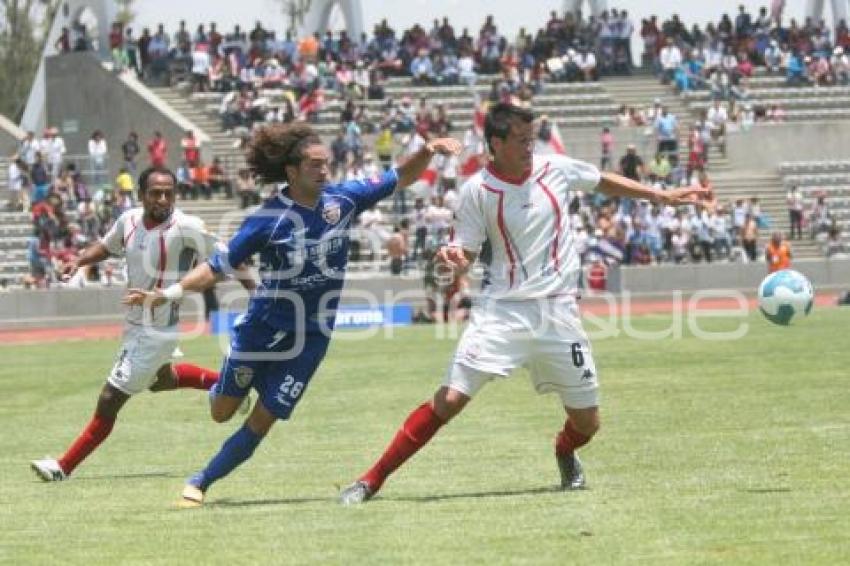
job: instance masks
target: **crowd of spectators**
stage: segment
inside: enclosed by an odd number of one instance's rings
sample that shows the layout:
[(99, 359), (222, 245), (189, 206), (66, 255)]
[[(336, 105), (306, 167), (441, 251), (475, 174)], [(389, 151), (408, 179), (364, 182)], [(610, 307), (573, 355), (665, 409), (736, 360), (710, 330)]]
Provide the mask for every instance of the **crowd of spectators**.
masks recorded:
[[(759, 257), (759, 231), (769, 228), (771, 221), (762, 211), (757, 197), (723, 204), (717, 199), (707, 172), (700, 164), (692, 168), (679, 162), (677, 155), (658, 150), (648, 163), (639, 154), (635, 145), (630, 144), (616, 164), (609, 157), (599, 165), (604, 169), (612, 169), (631, 179), (663, 189), (697, 184), (709, 190), (706, 197), (686, 207), (659, 206), (624, 198), (603, 200), (597, 195), (577, 194), (571, 206), (576, 241), (586, 263), (619, 264), (644, 264), (666, 262), (756, 261)], [(603, 133), (603, 144), (612, 142)]]
[[(417, 84), (474, 84), (479, 73), (490, 74), (504, 73), (512, 81), (527, 81), (539, 65), (560, 80), (592, 80), (603, 74), (629, 72), (632, 66), (630, 48), (634, 26), (626, 10), (611, 9), (597, 18), (568, 13), (563, 16), (553, 11), (545, 25), (532, 34), (523, 29), (512, 44), (499, 30), (492, 16), (488, 15), (475, 36), (465, 27), (459, 35), (446, 17), (433, 20), (429, 30), (417, 24), (399, 34), (385, 20), (359, 37), (350, 37), (345, 29), (296, 39), (288, 32), (281, 37), (258, 21), (249, 32), (237, 25), (230, 33), (221, 34), (215, 23), (200, 24), (191, 32), (183, 21), (172, 35), (160, 24), (153, 33), (146, 27), (139, 36), (116, 22), (109, 37), (116, 68), (134, 70), (141, 77), (156, 80), (177, 64), (189, 70), (196, 90), (216, 89), (231, 90), (240, 86), (284, 86), (299, 90), (309, 89), (317, 81), (324, 88), (363, 97), (369, 95), (379, 98), (381, 77), (408, 76)], [(71, 51), (70, 40), (57, 45), (63, 51)]]
[[(133, 205), (134, 180), (124, 168), (113, 182), (108, 179), (108, 147), (103, 133), (98, 130), (93, 133), (88, 143), (88, 155), (80, 157), (80, 163), (68, 156), (65, 143), (57, 128), (46, 128), (40, 138), (33, 132), (28, 133), (10, 162), (8, 175), (12, 198), (7, 207), (11, 210), (30, 211), (34, 230), (28, 242), (27, 257), (31, 271), (24, 280), (25, 286), (45, 286), (50, 284), (66, 264), (74, 260), (81, 249), (102, 235), (123, 210)], [(99, 276), (96, 269), (91, 271), (91, 277)]]
[[(145, 28), (137, 38), (132, 29), (115, 24), (109, 39), (116, 70), (132, 72), (149, 82), (169, 81), (175, 72), (187, 78), (192, 90), (223, 92), (219, 110), (222, 128), (245, 139), (253, 127), (266, 122), (315, 121), (330, 99), (340, 99), (340, 128), (331, 145), (333, 179), (368, 178), (415, 150), (432, 135), (456, 134), (446, 108), (425, 98), (386, 99), (385, 77), (406, 75), (414, 85), (474, 85), (485, 75), (491, 87), (486, 99), (529, 105), (549, 81), (593, 81), (604, 75), (632, 72), (631, 38), (636, 30), (626, 10), (611, 9), (598, 18), (552, 12), (546, 24), (532, 34), (523, 29), (511, 43), (489, 15), (475, 35), (465, 28), (458, 35), (447, 18), (435, 19), (429, 28), (417, 25), (398, 34), (385, 20), (357, 39), (343, 31), (299, 38), (278, 34), (257, 22), (249, 32), (237, 26), (229, 33), (220, 33), (215, 23), (198, 25), (192, 32), (183, 21), (173, 35), (159, 25), (154, 33)], [(706, 169), (711, 144), (723, 151), (728, 127), (750, 128), (758, 120), (783, 121), (782, 108), (750, 105), (747, 81), (757, 65), (787, 76), (789, 84), (848, 84), (850, 36), (843, 21), (832, 31), (823, 22), (783, 23), (780, 3), (770, 11), (765, 7), (753, 16), (742, 6), (734, 20), (725, 14), (717, 24), (687, 27), (676, 15), (661, 23), (655, 15), (642, 21), (639, 32), (644, 44), (642, 63), (655, 69), (660, 79), (681, 91), (710, 89), (714, 101), (688, 132), (688, 160), (679, 162), (679, 121), (657, 101), (645, 109), (622, 107), (617, 117), (618, 125), (644, 127), (657, 139), (657, 151), (646, 164), (632, 146), (617, 160), (611, 131), (602, 132), (602, 168), (612, 168), (643, 182), (671, 187), (691, 183), (710, 184)], [(771, 220), (761, 213), (757, 199), (724, 204), (711, 199), (683, 209), (658, 208), (627, 200), (600, 201), (590, 195), (578, 195), (573, 204), (577, 240), (589, 262), (638, 264), (665, 261), (755, 260), (759, 255), (759, 231), (770, 229)], [(364, 213), (360, 225), (366, 240), (378, 241), (389, 254), (392, 273), (403, 272), (412, 262), (421, 263), (445, 236), (456, 203), (458, 182), (479, 167), (484, 153), (480, 121), (482, 105), (476, 100), (474, 125), (463, 134), (466, 151), (460, 159), (440, 160), (412, 190), (395, 198), (392, 218), (385, 219), (377, 209)], [(48, 188), (35, 162), (20, 165), (33, 180), (33, 204), (59, 199), (60, 208), (91, 207), (99, 222), (94, 232), (81, 230), (82, 238), (94, 237), (123, 206), (132, 204), (132, 176), (141, 147), (137, 136), (131, 134), (121, 147), (125, 163), (114, 192), (127, 198), (66, 198), (83, 182), (73, 166), (63, 169), (49, 150), (42, 157)], [(193, 134), (188, 131), (181, 144), (183, 158), (177, 173), (181, 198), (209, 198), (218, 191), (228, 197), (236, 193), (243, 208), (258, 203), (260, 195), (249, 170), (225, 171), (220, 160), (205, 165)], [(96, 163), (106, 150), (104, 137), (97, 131), (88, 145), (94, 185), (106, 184)], [(164, 162), (168, 146), (159, 134), (146, 145), (151, 163)], [(90, 49), (84, 31), (75, 42), (67, 30), (56, 46), (63, 51)], [(354, 245), (353, 254), (375, 258), (375, 251)], [(366, 99), (385, 99), (380, 111), (370, 110)], [(540, 138), (547, 146), (552, 133), (540, 126)]]
[[(632, 64), (630, 41), (635, 28), (626, 10), (611, 9), (598, 17), (582, 18), (580, 14), (552, 12), (548, 21), (532, 35), (523, 29), (512, 43), (500, 32), (492, 16), (487, 16), (476, 35), (465, 28), (458, 34), (447, 18), (435, 19), (429, 29), (418, 25), (397, 33), (385, 20), (358, 38), (350, 37), (346, 30), (295, 38), (288, 32), (281, 37), (258, 21), (249, 32), (237, 25), (230, 33), (220, 33), (215, 23), (197, 25), (192, 32), (184, 21), (172, 35), (161, 24), (152, 32), (146, 27), (138, 37), (131, 28), (114, 23), (109, 38), (115, 71), (135, 72), (139, 78), (153, 83), (170, 82), (173, 76), (186, 77), (193, 91), (215, 91), (227, 94), (221, 104), (220, 113), (224, 130), (248, 128), (261, 121), (315, 120), (332, 96), (355, 104), (353, 110), (361, 127), (369, 123), (360, 100), (385, 98), (384, 82), (387, 76), (409, 76), (414, 85), (475, 85), (481, 74), (499, 77), (492, 82), (493, 96), (539, 93), (546, 81), (596, 81), (600, 75), (631, 72)], [(67, 28), (55, 46), (62, 52), (91, 48), (91, 43), (84, 28), (76, 30), (77, 40)], [(281, 95), (274, 98), (262, 95), (265, 89), (280, 89)]]
[[(110, 179), (108, 142), (100, 129), (93, 132), (87, 144), (88, 153), (84, 155), (69, 155), (64, 141), (57, 128), (49, 127), (39, 137), (29, 131), (8, 163), (8, 186), (11, 198), (6, 204), (6, 210), (31, 213), (33, 231), (28, 244), (27, 258), (30, 264), (30, 272), (24, 282), (26, 286), (47, 286), (56, 281), (65, 264), (74, 260), (82, 249), (105, 234), (116, 218), (123, 212), (137, 205), (136, 178), (141, 168), (151, 165), (165, 166), (169, 161), (168, 143), (159, 131), (146, 144), (146, 159), (138, 135), (132, 131), (120, 145), (121, 164), (115, 177)], [(187, 131), (181, 142), (182, 159), (177, 171), (179, 199), (211, 198), (219, 193), (226, 198), (236, 197), (243, 208), (258, 204), (261, 198), (260, 189), (247, 169), (243, 169), (231, 180), (219, 158), (214, 158), (210, 164), (205, 164), (201, 156), (201, 146), (193, 132)], [(84, 272), (73, 284), (84, 284), (87, 277), (109, 283), (116, 274), (108, 264), (104, 274), (95, 269)]]
[(850, 85), (850, 63), (847, 52), (850, 47), (850, 35), (846, 21), (840, 21), (834, 29), (822, 21), (817, 22), (807, 18), (801, 26), (794, 18), (785, 24), (782, 17), (783, 2), (774, 2), (771, 10), (762, 6), (756, 14), (750, 13), (744, 5), (740, 6), (734, 20), (725, 13), (717, 23), (710, 23), (703, 28), (695, 24), (690, 29), (675, 15), (661, 24), (655, 16), (642, 21), (640, 33), (644, 44), (644, 62), (652, 65), (664, 84), (673, 83), (679, 91), (701, 89), (710, 90), (714, 98), (747, 100), (746, 79), (752, 77), (756, 66), (763, 66), (768, 73), (784, 75), (789, 85)]

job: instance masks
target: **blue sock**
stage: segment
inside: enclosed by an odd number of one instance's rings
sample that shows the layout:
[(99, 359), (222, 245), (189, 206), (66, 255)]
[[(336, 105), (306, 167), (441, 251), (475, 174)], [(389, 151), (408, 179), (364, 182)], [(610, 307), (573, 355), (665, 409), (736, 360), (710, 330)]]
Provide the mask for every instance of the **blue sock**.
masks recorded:
[(190, 478), (189, 483), (204, 491), (214, 482), (226, 476), (237, 467), (251, 456), (263, 437), (255, 433), (245, 424), (226, 440), (217, 455), (212, 458), (204, 469)]

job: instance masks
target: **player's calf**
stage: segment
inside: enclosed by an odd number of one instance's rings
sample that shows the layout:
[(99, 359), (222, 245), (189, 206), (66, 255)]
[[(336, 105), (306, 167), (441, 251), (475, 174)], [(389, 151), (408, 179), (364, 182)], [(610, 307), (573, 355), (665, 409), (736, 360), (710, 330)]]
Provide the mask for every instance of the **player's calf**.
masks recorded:
[(555, 441), (555, 454), (561, 481), (561, 488), (567, 490), (585, 489), (586, 481), (581, 461), (575, 451), (588, 443), (599, 428), (599, 422), (598, 411), (596, 407), (586, 409), (567, 409), (569, 416), (563, 429), (558, 434)]

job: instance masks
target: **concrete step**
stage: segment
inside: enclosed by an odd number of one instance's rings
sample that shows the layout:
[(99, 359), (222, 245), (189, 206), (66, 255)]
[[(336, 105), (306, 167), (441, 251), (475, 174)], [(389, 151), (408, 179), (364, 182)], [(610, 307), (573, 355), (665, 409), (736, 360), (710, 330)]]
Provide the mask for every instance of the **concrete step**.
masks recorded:
[(29, 235), (25, 236), (8, 236), (0, 237), (0, 250), (5, 250), (26, 249), (29, 241)]
[(25, 223), (28, 224), (32, 222), (32, 216), (27, 212), (0, 212), (0, 225), (21, 224)]
[(6, 238), (10, 237), (17, 238), (26, 237), (31, 235), (33, 231), (33, 227), (32, 223), (19, 223), (21, 224), (0, 225), (0, 238)]
[(0, 279), (7, 278), (11, 275), (22, 275), (30, 272), (30, 268), (28, 261), (4, 261), (0, 260)]

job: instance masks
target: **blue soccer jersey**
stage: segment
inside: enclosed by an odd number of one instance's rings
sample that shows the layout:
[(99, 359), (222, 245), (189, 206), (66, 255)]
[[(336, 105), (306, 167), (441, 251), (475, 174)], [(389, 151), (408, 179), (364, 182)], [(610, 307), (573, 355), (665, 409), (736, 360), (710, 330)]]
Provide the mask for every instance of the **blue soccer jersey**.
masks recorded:
[(246, 314), (248, 318), (262, 320), (275, 329), (313, 332), (332, 329), (340, 293), (343, 286), (349, 247), (349, 231), (357, 215), (392, 193), (399, 181), (396, 169), (390, 169), (378, 178), (362, 181), (351, 181), (325, 187), (315, 208), (307, 208), (289, 199), (284, 189), (279, 197), (270, 199), (246, 219), (226, 248), (208, 261), (216, 273), (230, 272), (256, 253), (260, 253), (260, 273), (261, 283), (252, 299)]
[(392, 193), (398, 182), (398, 173), (394, 169), (373, 180), (347, 182), (325, 188), (315, 208), (304, 207), (288, 198), (285, 191), (278, 197), (271, 199), (246, 219), (227, 247), (208, 260), (216, 273), (229, 272), (259, 251), (261, 283), (251, 300), (247, 311), (235, 329), (232, 342), (213, 393), (243, 398), (251, 387), (258, 391), (260, 402), (279, 419), (288, 419), (326, 353), (347, 265), (350, 227), (358, 214)]

